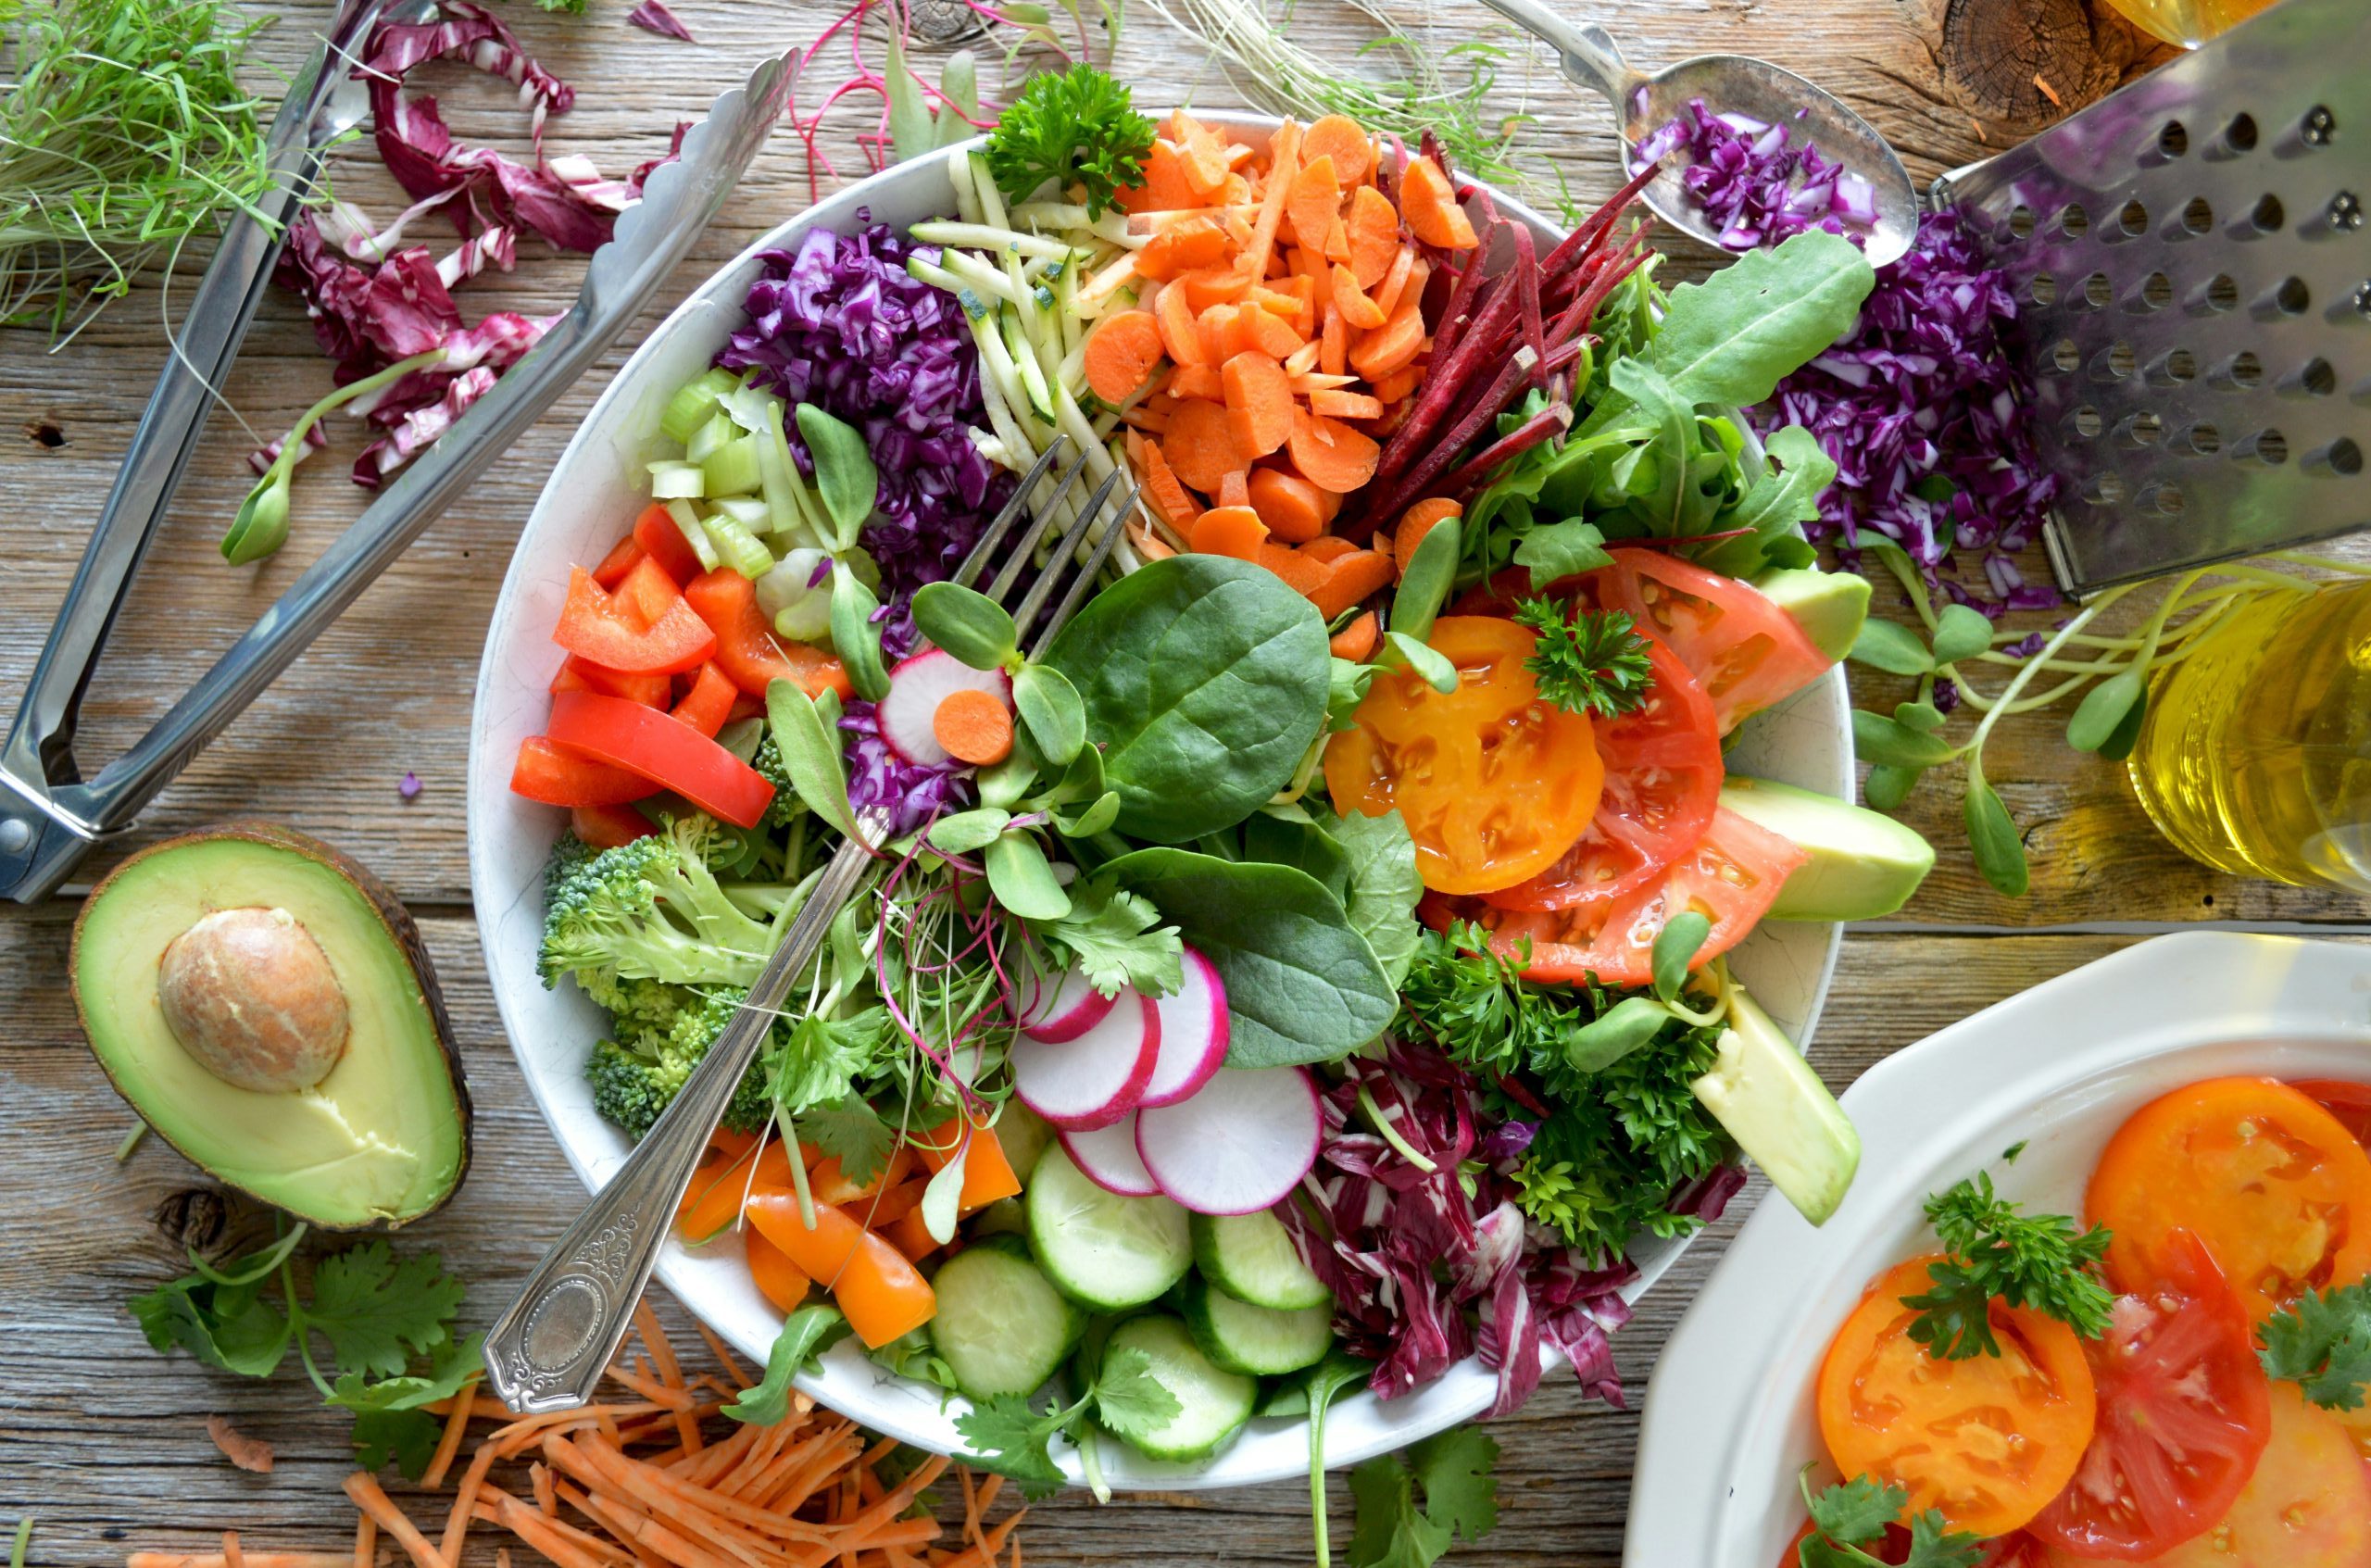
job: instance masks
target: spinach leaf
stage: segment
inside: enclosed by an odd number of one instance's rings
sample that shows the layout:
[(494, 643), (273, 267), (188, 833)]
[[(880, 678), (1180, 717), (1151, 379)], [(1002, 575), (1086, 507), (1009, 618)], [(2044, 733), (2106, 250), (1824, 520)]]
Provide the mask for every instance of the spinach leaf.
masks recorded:
[(1650, 358), (1680, 400), (1732, 409), (1769, 398), (1778, 381), (1825, 351), (1852, 327), (1875, 278), (1863, 252), (1840, 236), (1815, 230), (1795, 234), (1775, 249), (1749, 251), (1703, 282), (1675, 288)]
[(1263, 810), (1247, 819), (1243, 830), (1243, 859), (1296, 867), (1309, 873), (1339, 901), (1349, 902), (1350, 862), (1343, 847), (1312, 820), (1289, 821)]
[(1119, 832), (1159, 843), (1178, 843), (1237, 824), (1286, 784), (1323, 722), (1329, 680), (1327, 633), (1313, 607), (1261, 566), (1211, 555), (1184, 555), (1155, 561), (1097, 596), (1059, 635), (1042, 660), (1077, 688), (1085, 708), (1087, 739), (1102, 749), (1105, 776), (1120, 797)]
[(1323, 822), (1326, 833), (1341, 847), (1349, 865), (1349, 890), (1345, 903), (1351, 925), (1367, 942), (1394, 988), (1406, 977), (1417, 947), (1421, 930), (1412, 911), (1423, 894), (1412, 841), (1400, 812), (1395, 809), (1377, 817), (1353, 813)]
[(1398, 996), (1367, 942), (1353, 927), (1342, 904), (1308, 873), (1296, 868), (1254, 861), (1237, 862), (1180, 849), (1153, 847), (1120, 857), (1099, 873), (1146, 897), (1218, 970), (1225, 985), (1231, 1020), (1230, 1066), (1255, 1067), (1336, 1060), (1376, 1037), (1397, 1010)]

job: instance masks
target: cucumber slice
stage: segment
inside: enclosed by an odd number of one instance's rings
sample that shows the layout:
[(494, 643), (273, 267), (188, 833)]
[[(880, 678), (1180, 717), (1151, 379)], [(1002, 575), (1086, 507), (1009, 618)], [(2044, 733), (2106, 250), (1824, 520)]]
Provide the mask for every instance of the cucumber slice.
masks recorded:
[(1100, 1310), (1118, 1311), (1151, 1302), (1186, 1274), (1193, 1259), (1186, 1210), (1166, 1197), (1121, 1197), (1095, 1185), (1057, 1144), (1043, 1152), (1024, 1194), (1031, 1246), (1038, 1263), (1058, 1288), (1072, 1298)]
[(1033, 1392), (1055, 1374), (1085, 1325), (1085, 1315), (1059, 1293), (1032, 1261), (1019, 1237), (995, 1236), (979, 1240), (942, 1264), (933, 1282), (938, 1305), (929, 1328), (933, 1344), (955, 1375), (960, 1392), (974, 1399)]
[(1025, 1239), (1027, 1229), (1026, 1211), (1020, 1198), (1009, 1198), (994, 1200), (967, 1220), (965, 1229), (974, 1238), (1010, 1235)]
[(1128, 1441), (1150, 1458), (1172, 1461), (1192, 1461), (1209, 1457), (1235, 1435), (1250, 1418), (1260, 1390), (1256, 1379), (1214, 1366), (1197, 1348), (1185, 1323), (1171, 1316), (1145, 1315), (1127, 1320), (1112, 1330), (1105, 1345), (1104, 1364), (1108, 1370), (1114, 1356), (1126, 1349), (1141, 1350), (1150, 1361), (1152, 1374), (1180, 1403), (1180, 1412), (1159, 1429)]
[(1332, 1292), (1301, 1259), (1285, 1226), (1271, 1210), (1240, 1215), (1192, 1217), (1191, 1229), (1197, 1267), (1202, 1274), (1233, 1297), (1258, 1306), (1286, 1311), (1332, 1305)]
[(1320, 1361), (1332, 1343), (1332, 1304), (1292, 1311), (1280, 1311), (1242, 1301), (1197, 1275), (1186, 1286), (1185, 1318), (1198, 1348), (1215, 1364), (1230, 1372), (1273, 1376), (1297, 1371)]

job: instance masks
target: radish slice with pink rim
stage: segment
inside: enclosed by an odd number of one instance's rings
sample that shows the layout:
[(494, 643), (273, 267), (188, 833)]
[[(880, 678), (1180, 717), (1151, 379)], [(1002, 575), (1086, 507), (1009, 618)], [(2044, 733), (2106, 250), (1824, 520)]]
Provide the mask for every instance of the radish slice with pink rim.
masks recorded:
[(1191, 1098), (1171, 1106), (1141, 1110), (1137, 1117), (1136, 1147), (1145, 1166), (1164, 1193), (1189, 1210), (1212, 1215), (1245, 1214), (1269, 1209), (1287, 1196), (1314, 1164), (1321, 1142), (1322, 1125), (1317, 1090), (1306, 1070), (1297, 1067), (1222, 1070)]
[(1135, 1146), (1137, 1112), (1132, 1111), (1104, 1128), (1062, 1131), (1058, 1134), (1059, 1141), (1083, 1173), (1098, 1185), (1118, 1195), (1133, 1197), (1155, 1196), (1160, 1189), (1144, 1165)]
[(1124, 986), (1119, 1002), (1101, 1020), (1073, 1040), (1053, 1044), (1021, 1035), (1008, 1049), (1017, 1097), (1058, 1130), (1080, 1130), (1108, 1126), (1135, 1109), (1159, 1055), (1160, 1014), (1151, 1000)]
[(1001, 670), (982, 671), (971, 669), (942, 650), (930, 648), (899, 661), (889, 672), (889, 690), (877, 706), (876, 713), (882, 737), (893, 751), (910, 763), (940, 767), (955, 760), (935, 737), (935, 721), (940, 701), (956, 690), (973, 689), (986, 692), (1010, 709), (1010, 678)]
[(1223, 983), (1214, 965), (1191, 947), (1184, 949), (1184, 983), (1179, 992), (1156, 999), (1161, 1021), (1160, 1052), (1152, 1078), (1138, 1104), (1146, 1110), (1185, 1101), (1201, 1088), (1223, 1067), (1230, 1039), (1229, 1017)]
[(1052, 989), (1040, 991), (1040, 1002), (1022, 1027), (1022, 1033), (1045, 1044), (1060, 1044), (1077, 1039), (1112, 1011), (1117, 996), (1104, 996), (1086, 980), (1081, 968), (1074, 965), (1062, 974)]

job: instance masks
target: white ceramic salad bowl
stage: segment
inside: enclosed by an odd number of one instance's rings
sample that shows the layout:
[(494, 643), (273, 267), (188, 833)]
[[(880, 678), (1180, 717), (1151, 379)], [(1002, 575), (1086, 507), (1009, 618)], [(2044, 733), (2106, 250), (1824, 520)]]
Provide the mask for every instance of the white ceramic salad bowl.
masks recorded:
[[(605, 1019), (572, 985), (546, 991), (536, 972), (543, 869), (565, 816), (510, 793), (509, 771), (521, 742), (545, 728), (549, 684), (564, 655), (547, 637), (564, 600), (571, 563), (596, 559), (629, 526), (643, 504), (645, 450), (669, 395), (704, 370), (736, 324), (761, 251), (790, 246), (812, 225), (852, 233), (869, 218), (901, 228), (954, 210), (943, 158), (934, 157), (870, 177), (779, 225), (709, 279), (653, 331), (601, 395), (556, 465), (522, 533), (494, 614), (474, 696), (468, 796), (469, 850), (474, 898), (493, 995), (528, 1085), (571, 1166), (596, 1189), (627, 1156), (629, 1140), (596, 1111), (581, 1069)], [(1751, 719), (1737, 735), (1729, 756), (1736, 769), (1849, 799), (1852, 763), (1843, 674), (1836, 669), (1780, 707)], [(962, 1449), (954, 1421), (965, 1402), (876, 1366), (851, 1342), (839, 1345), (800, 1386), (820, 1400), (878, 1431), (938, 1452)], [(1349, 1463), (1473, 1417), (1491, 1401), (1494, 1375), (1470, 1361), (1420, 1391), (1385, 1405), (1365, 1393), (1337, 1401), (1327, 1417), (1328, 1463)], [(1755, 931), (1732, 955), (1733, 970), (1797, 1040), (1808, 1042), (1828, 986), (1841, 931), (1827, 923), (1771, 924)], [(762, 1364), (782, 1320), (753, 1286), (738, 1246), (688, 1249), (671, 1240), (659, 1261), (658, 1274), (683, 1302), (741, 1350)], [(1298, 1419), (1257, 1421), (1220, 1455), (1195, 1466), (1162, 1464), (1107, 1444), (1102, 1469), (1113, 1486), (1173, 1488), (1247, 1485), (1307, 1474), (1307, 1432)], [(1641, 1274), (1625, 1294), (1635, 1297), (1657, 1277), (1685, 1243), (1649, 1242), (1634, 1255)], [(1562, 236), (1541, 217), (1503, 197), (1498, 209), (1529, 224), (1544, 241)], [(1227, 123), (1273, 128), (1273, 119), (1241, 113)]]
[(1987, 1169), (2002, 1196), (2039, 1212), (2078, 1214), (2088, 1176), (2110, 1135), (2141, 1105), (2183, 1085), (2223, 1074), (2360, 1078), (2371, 1071), (2371, 947), (2233, 933), (2189, 933), (2156, 938), (2046, 983), (1936, 1034), (1870, 1068), (1841, 1098), (1864, 1139), (1860, 1177), (1838, 1211), (1817, 1230), (1784, 1203), (1764, 1204), (1745, 1227), (1665, 1348), (1648, 1402), (1625, 1547), (1627, 1568), (1769, 1568), (1803, 1521), (1797, 1475), (1821, 1455), (1813, 1386), (1828, 1343), (1875, 1273), (1934, 1245), (1921, 1216), (1924, 1198)]

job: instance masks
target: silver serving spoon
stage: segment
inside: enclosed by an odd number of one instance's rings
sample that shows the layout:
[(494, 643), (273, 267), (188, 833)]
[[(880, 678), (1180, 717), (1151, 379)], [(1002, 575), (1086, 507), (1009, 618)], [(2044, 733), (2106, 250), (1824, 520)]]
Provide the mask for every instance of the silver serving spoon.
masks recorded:
[[(1570, 23), (1536, 0), (1486, 0), (1494, 9), (1558, 51), (1564, 74), (1574, 82), (1600, 90), (1612, 104), (1625, 148), (1625, 168), (1640, 168), (1635, 150), (1644, 138), (1679, 115), (1692, 99), (1701, 99), (1712, 113), (1732, 112), (1788, 129), (1791, 144), (1813, 143), (1823, 155), (1871, 182), (1877, 219), (1867, 232), (1866, 249), (1871, 263), (1881, 267), (1905, 253), (1914, 236), (1921, 206), (1910, 176), (1881, 134), (1838, 99), (1796, 73), (1748, 56), (1707, 55), (1686, 59), (1650, 76), (1628, 66), (1614, 40), (1599, 27)], [(1662, 221), (1720, 249), (1718, 232), (1687, 194), (1675, 168), (1667, 168), (1645, 189), (1642, 198)]]

